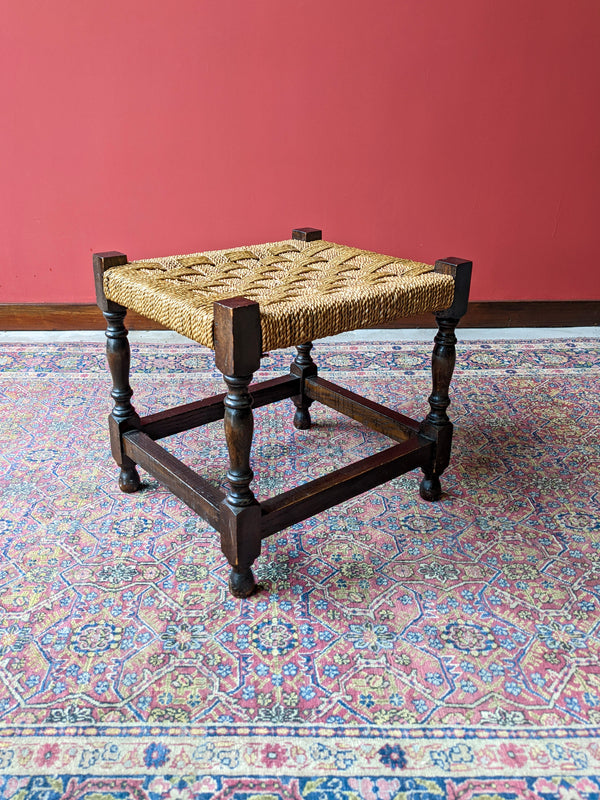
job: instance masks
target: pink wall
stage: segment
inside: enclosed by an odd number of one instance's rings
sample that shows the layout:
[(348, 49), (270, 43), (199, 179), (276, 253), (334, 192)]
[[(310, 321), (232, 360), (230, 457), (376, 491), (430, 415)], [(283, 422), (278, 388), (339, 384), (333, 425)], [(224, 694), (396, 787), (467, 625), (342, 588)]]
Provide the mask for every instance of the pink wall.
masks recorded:
[(598, 220), (600, 205), (600, 2), (594, 0), (188, 0), (3, 0), (0, 36), (2, 192), (0, 199), (0, 302), (92, 302), (91, 252), (118, 248), (137, 258), (284, 238), (297, 225), (322, 226), (326, 238), (428, 261), (451, 254), (475, 260), (473, 300), (600, 299)]

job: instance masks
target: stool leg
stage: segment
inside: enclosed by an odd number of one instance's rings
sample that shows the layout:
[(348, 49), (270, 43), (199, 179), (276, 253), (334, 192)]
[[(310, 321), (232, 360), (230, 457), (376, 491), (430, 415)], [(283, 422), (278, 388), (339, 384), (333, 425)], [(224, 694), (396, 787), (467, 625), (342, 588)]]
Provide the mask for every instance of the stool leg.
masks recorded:
[[(297, 409), (293, 419), (293, 426), (299, 430), (307, 430), (311, 428), (311, 421), (309, 409), (313, 402), (304, 393), (304, 378), (317, 375), (317, 368), (310, 355), (310, 351), (313, 346), (311, 341), (297, 346), (297, 355), (291, 367), (291, 373), (301, 378), (301, 394), (291, 398)], [(322, 231), (311, 227), (293, 228), (292, 238), (299, 241), (310, 242), (322, 239)]]
[(93, 263), (97, 303), (107, 322), (106, 336), (107, 340), (106, 353), (113, 384), (111, 395), (114, 401), (114, 406), (109, 418), (109, 426), (112, 456), (120, 467), (119, 486), (121, 490), (128, 493), (135, 492), (140, 486), (140, 479), (134, 462), (123, 453), (121, 436), (126, 430), (138, 427), (140, 419), (130, 401), (133, 392), (129, 383), (130, 353), (127, 330), (124, 324), (127, 308), (107, 298), (104, 289), (104, 278), (107, 271), (126, 264), (128, 260), (126, 254), (114, 251), (93, 254)]
[(249, 462), (253, 432), (252, 399), (247, 389), (251, 376), (224, 376), (228, 391), (224, 401), (225, 410), (224, 425), (230, 465), (227, 475), (229, 491), (221, 508), (222, 524), (222, 548), (232, 567), (229, 582), (230, 590), (235, 597), (246, 597), (254, 592), (256, 585), (251, 566), (260, 552), (260, 508), (250, 487), (254, 475)]
[(234, 596), (244, 598), (255, 592), (256, 585), (251, 566), (261, 551), (261, 509), (250, 487), (253, 476), (250, 459), (253, 430), (252, 398), (247, 389), (253, 374), (260, 366), (261, 346), (260, 312), (258, 304), (241, 297), (219, 301), (214, 304), (214, 337), (216, 366), (222, 372), (228, 391), (224, 401), (224, 427), (230, 464), (227, 476), (229, 491), (220, 507), (221, 547), (231, 566), (229, 589)]
[(112, 454), (120, 468), (119, 487), (123, 492), (132, 493), (139, 489), (141, 482), (134, 462), (122, 452), (121, 435), (123, 431), (139, 424), (139, 418), (131, 402), (133, 391), (129, 383), (130, 353), (127, 328), (123, 325), (127, 309), (103, 312), (107, 325), (106, 335), (107, 339), (107, 359), (112, 378), (113, 386), (111, 393), (114, 404), (109, 420)]
[(437, 442), (434, 457), (430, 463), (422, 468), (424, 477), (420, 485), (420, 495), (426, 501), (437, 501), (441, 496), (441, 486), (439, 478), (448, 465), (451, 449), (453, 426), (448, 417), (446, 411), (450, 403), (449, 388), (455, 364), (455, 350), (456, 338), (454, 332), (459, 319), (438, 318), (439, 331), (434, 340), (435, 344), (432, 357), (432, 376), (433, 390), (428, 400), (431, 409), (422, 426), (422, 431), (434, 434)]
[(311, 428), (311, 420), (309, 409), (314, 400), (309, 399), (304, 392), (304, 381), (306, 377), (317, 375), (317, 367), (310, 354), (313, 347), (312, 343), (308, 342), (297, 346), (297, 354), (291, 367), (291, 373), (301, 378), (301, 393), (291, 398), (297, 410), (296, 411), (293, 420), (294, 427), (299, 430), (307, 430)]
[(455, 328), (467, 310), (472, 268), (472, 262), (452, 257), (435, 262), (435, 272), (452, 276), (454, 280), (454, 295), (452, 307), (436, 313), (438, 328), (432, 358), (432, 392), (428, 399), (430, 411), (421, 426), (421, 433), (435, 442), (434, 454), (430, 463), (422, 467), (424, 477), (420, 485), (420, 496), (427, 501), (438, 501), (442, 494), (440, 480), (441, 475), (449, 464), (452, 441), (453, 427), (446, 412), (450, 404), (449, 389), (454, 369), (456, 353), (455, 348), (456, 343)]

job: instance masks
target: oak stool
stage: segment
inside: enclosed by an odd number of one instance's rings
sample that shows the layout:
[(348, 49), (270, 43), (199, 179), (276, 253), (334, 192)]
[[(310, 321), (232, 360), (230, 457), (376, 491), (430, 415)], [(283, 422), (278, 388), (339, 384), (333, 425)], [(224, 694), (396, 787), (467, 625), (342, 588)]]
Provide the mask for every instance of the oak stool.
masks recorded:
[[(472, 263), (458, 258), (439, 260), (434, 266), (323, 241), (319, 230), (299, 227), (288, 240), (240, 248), (129, 262), (122, 252), (95, 253), (94, 268), (98, 304), (107, 322), (107, 357), (112, 378), (114, 407), (109, 417), (111, 452), (120, 469), (119, 486), (125, 492), (134, 492), (141, 486), (136, 464), (154, 476), (220, 533), (222, 549), (231, 566), (229, 588), (235, 597), (246, 597), (256, 589), (252, 568), (264, 538), (419, 466), (424, 474), (420, 487), (421, 498), (432, 502), (441, 498), (440, 476), (449, 463), (453, 427), (447, 415), (449, 388), (455, 361), (455, 328), (467, 309)], [(433, 353), (430, 411), (421, 423), (320, 378), (311, 355), (312, 340), (425, 312), (435, 312), (438, 328)], [(253, 408), (290, 398), (296, 407), (293, 425), (302, 430), (311, 428), (310, 405), (317, 400), (397, 442), (392, 447), (266, 500), (258, 501), (250, 486), (253, 476), (250, 459), (253, 430)], [(129, 308), (214, 350), (216, 366), (224, 376), (226, 393), (142, 417), (134, 410), (129, 379), (130, 351), (124, 319)], [(225, 437), (229, 454), (228, 493), (220, 491), (158, 444), (159, 439), (220, 419), (224, 419)], [(266, 351), (293, 346), (298, 350), (288, 375), (252, 385), (252, 377)]]

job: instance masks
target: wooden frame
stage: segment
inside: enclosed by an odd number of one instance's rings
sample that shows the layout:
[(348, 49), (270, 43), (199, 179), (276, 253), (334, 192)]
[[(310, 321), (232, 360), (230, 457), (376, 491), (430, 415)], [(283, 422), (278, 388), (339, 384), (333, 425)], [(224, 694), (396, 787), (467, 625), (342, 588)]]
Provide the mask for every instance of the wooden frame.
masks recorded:
[[(119, 487), (127, 493), (140, 488), (137, 464), (159, 480), (220, 533), (222, 549), (231, 566), (229, 586), (233, 595), (244, 598), (257, 590), (251, 567), (261, 550), (261, 540), (285, 528), (417, 467), (425, 473), (419, 490), (424, 500), (433, 501), (441, 497), (440, 477), (449, 462), (453, 428), (446, 411), (450, 402), (448, 393), (454, 367), (456, 339), (453, 332), (467, 308), (472, 263), (453, 257), (436, 262), (435, 271), (452, 275), (456, 284), (453, 305), (436, 315), (438, 326), (432, 360), (432, 392), (429, 398), (430, 412), (421, 423), (318, 377), (310, 341), (299, 345), (288, 376), (253, 384), (252, 375), (259, 368), (262, 350), (259, 305), (241, 296), (214, 303), (215, 362), (227, 385), (227, 392), (140, 418), (131, 403), (132, 390), (129, 384), (130, 351), (124, 321), (127, 309), (107, 299), (103, 289), (104, 272), (127, 262), (126, 255), (114, 252), (95, 254), (94, 261), (97, 301), (107, 321), (107, 358), (112, 377), (114, 407), (109, 417), (112, 455), (120, 468)], [(253, 476), (250, 461), (253, 427), (252, 409), (288, 398), (292, 399), (296, 409), (292, 423), (299, 429), (311, 428), (310, 405), (321, 402), (397, 442), (389, 448), (259, 503), (250, 487)], [(223, 418), (230, 463), (227, 494), (216, 488), (157, 443), (158, 439), (218, 420)], [(321, 238), (321, 231), (311, 228), (294, 229), (293, 238), (311, 241)]]

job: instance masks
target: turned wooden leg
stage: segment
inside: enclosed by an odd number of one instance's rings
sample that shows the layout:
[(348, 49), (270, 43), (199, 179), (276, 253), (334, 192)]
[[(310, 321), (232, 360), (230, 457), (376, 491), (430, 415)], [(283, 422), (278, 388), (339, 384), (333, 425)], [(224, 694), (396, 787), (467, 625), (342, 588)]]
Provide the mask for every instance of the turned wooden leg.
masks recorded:
[(139, 425), (139, 417), (131, 402), (133, 392), (129, 383), (130, 359), (130, 349), (128, 339), (128, 332), (124, 324), (126, 308), (106, 298), (103, 287), (103, 277), (106, 270), (127, 263), (126, 255), (115, 252), (94, 254), (94, 269), (96, 284), (97, 301), (107, 322), (106, 336), (107, 340), (106, 352), (113, 385), (111, 396), (115, 404), (109, 417), (109, 426), (112, 456), (120, 467), (119, 486), (123, 492), (131, 493), (139, 489), (141, 482), (134, 462), (124, 454), (122, 446), (122, 433)]
[[(307, 430), (311, 428), (311, 420), (309, 409), (313, 401), (307, 397), (304, 391), (304, 380), (308, 377), (316, 376), (317, 368), (309, 353), (313, 346), (311, 341), (297, 346), (297, 355), (291, 367), (291, 373), (298, 376), (301, 381), (301, 390), (299, 394), (291, 398), (297, 409), (293, 419), (294, 427), (299, 430)], [(293, 228), (292, 238), (299, 241), (311, 242), (322, 239), (322, 231), (311, 227)]]
[(445, 412), (450, 404), (449, 389), (455, 363), (455, 350), (456, 338), (454, 334), (458, 319), (438, 318), (439, 331), (434, 340), (435, 344), (432, 359), (432, 376), (433, 390), (428, 400), (431, 409), (421, 428), (434, 434), (437, 444), (432, 462), (423, 468), (424, 477), (420, 485), (420, 496), (427, 501), (437, 501), (441, 496), (441, 486), (439, 478), (448, 465), (450, 456), (453, 426)]
[(128, 332), (124, 324), (126, 309), (121, 312), (103, 312), (107, 323), (107, 358), (113, 382), (111, 396), (115, 403), (109, 419), (112, 453), (120, 467), (119, 486), (123, 492), (132, 493), (139, 489), (141, 482), (134, 462), (122, 452), (121, 436), (124, 431), (136, 426), (140, 419), (131, 402), (133, 391), (129, 383), (130, 357), (130, 349), (128, 339)]
[(461, 318), (467, 310), (472, 266), (472, 262), (454, 258), (449, 258), (435, 263), (435, 272), (453, 275), (455, 283), (454, 301), (451, 307), (436, 314), (438, 332), (434, 340), (434, 348), (432, 358), (432, 392), (428, 399), (431, 410), (421, 425), (421, 433), (436, 442), (432, 459), (430, 463), (422, 467), (424, 477), (420, 485), (420, 496), (427, 501), (438, 501), (442, 494), (440, 477), (449, 464), (452, 442), (453, 426), (447, 414), (447, 409), (450, 404), (449, 389), (454, 369), (456, 354), (455, 348), (456, 342), (455, 329)]
[(229, 589), (234, 596), (242, 598), (250, 595), (257, 589), (251, 566), (261, 550), (261, 509), (250, 487), (253, 476), (250, 459), (253, 431), (252, 398), (247, 389), (253, 374), (260, 364), (261, 344), (259, 305), (241, 297), (214, 303), (215, 363), (222, 373), (228, 390), (224, 402), (224, 427), (230, 464), (227, 476), (229, 491), (220, 507), (221, 547), (231, 566)]
[(232, 566), (229, 583), (230, 590), (236, 597), (246, 597), (255, 590), (255, 582), (251, 566), (260, 551), (260, 509), (250, 486), (254, 474), (250, 465), (250, 456), (253, 432), (252, 399), (247, 388), (253, 376), (225, 376), (224, 379), (228, 389), (224, 402), (225, 409), (224, 426), (230, 464), (226, 477), (229, 483), (229, 490), (222, 508), (222, 516), (227, 522), (228, 533), (226, 545), (226, 554)]
[(311, 428), (311, 419), (309, 409), (313, 402), (304, 392), (304, 382), (306, 378), (317, 374), (317, 366), (311, 357), (310, 352), (313, 347), (312, 343), (308, 342), (297, 346), (297, 355), (291, 366), (290, 372), (301, 378), (301, 392), (297, 395), (291, 398), (296, 407), (296, 411), (293, 420), (294, 427), (299, 430), (307, 430)]

